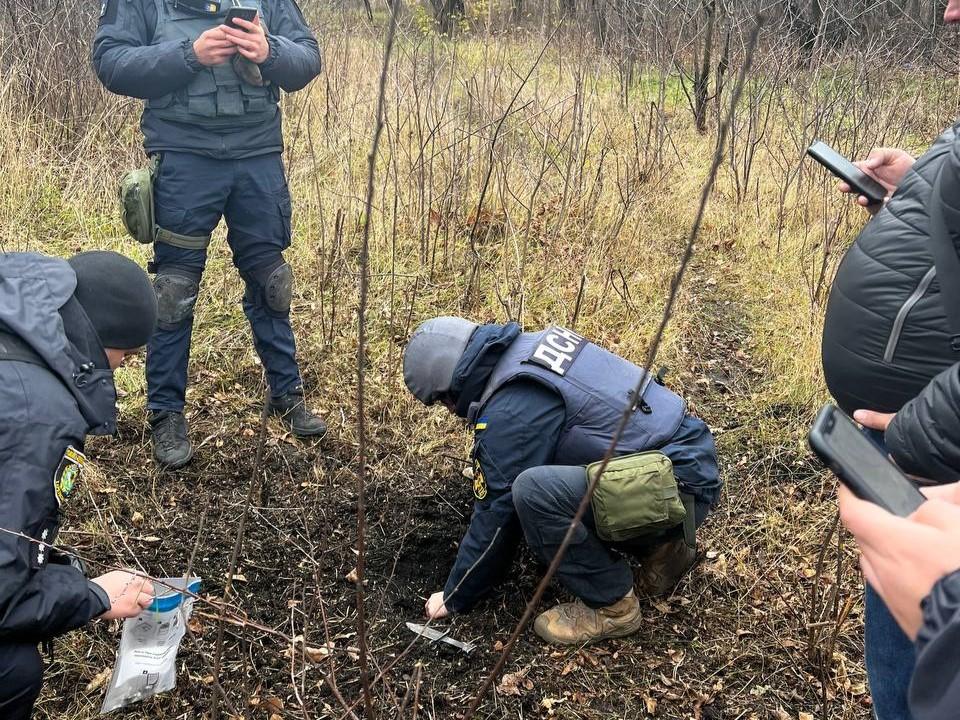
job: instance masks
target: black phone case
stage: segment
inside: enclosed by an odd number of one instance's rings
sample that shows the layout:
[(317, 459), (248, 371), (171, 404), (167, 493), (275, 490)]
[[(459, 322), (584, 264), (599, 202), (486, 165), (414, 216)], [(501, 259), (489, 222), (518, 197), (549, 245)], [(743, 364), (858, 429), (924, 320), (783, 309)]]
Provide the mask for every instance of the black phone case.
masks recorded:
[[(835, 176), (849, 185), (857, 194), (865, 196), (872, 204), (881, 204), (886, 196), (886, 189), (881, 185), (861, 171), (857, 171), (862, 177), (852, 175), (838, 167), (828, 158), (820, 154), (818, 145), (822, 145), (822, 141), (817, 141), (808, 148), (807, 153)], [(831, 150), (836, 151), (823, 144), (823, 146)]]
[[(824, 430), (830, 418), (834, 413), (842, 415), (841, 411), (831, 405), (827, 405), (819, 413), (808, 435), (808, 442), (811, 448), (824, 463), (857, 497), (875, 504), (900, 517), (905, 517), (913, 513), (926, 499), (907, 477), (885, 455), (883, 459), (916, 493), (907, 493), (913, 497), (901, 506), (892, 507), (880, 493), (875, 490), (873, 484), (877, 479), (864, 477), (855, 465), (836, 453)], [(835, 418), (835, 422), (852, 422), (845, 417)], [(874, 446), (872, 450), (882, 455), (880, 449)]]

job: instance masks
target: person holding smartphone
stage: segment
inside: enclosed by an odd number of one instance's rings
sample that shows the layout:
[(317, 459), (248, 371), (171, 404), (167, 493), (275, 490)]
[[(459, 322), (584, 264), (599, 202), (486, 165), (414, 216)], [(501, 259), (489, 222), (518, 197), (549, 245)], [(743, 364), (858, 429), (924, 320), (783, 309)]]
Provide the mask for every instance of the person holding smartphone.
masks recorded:
[(916, 643), (917, 659), (909, 692), (909, 710), (915, 720), (954, 720), (960, 707), (960, 483), (925, 490), (930, 499), (908, 518), (901, 518), (857, 497), (842, 485), (839, 490), (841, 519), (856, 538), (861, 551), (861, 563), (866, 579), (882, 598), (905, 634)]
[[(150, 265), (160, 309), (158, 327), (147, 353), (148, 404), (154, 456), (161, 467), (184, 467), (194, 456), (184, 412), (193, 319), (211, 235), (223, 217), (228, 225), (227, 241), (246, 288), (242, 301), (271, 390), (270, 408), (297, 436), (318, 438), (326, 433), (325, 423), (307, 408), (290, 319), (294, 285), (293, 271), (282, 255), (291, 242), (291, 200), (282, 160), (281, 91), (294, 92), (306, 87), (321, 71), (320, 49), (295, 0), (213, 0), (105, 0), (93, 46), (93, 64), (99, 78), (111, 92), (144, 100), (141, 122), (146, 153), (156, 164), (153, 183), (156, 228), (153, 261)], [(256, 11), (251, 21), (235, 10)]]
[[(960, 304), (948, 299), (960, 290), (960, 274), (943, 265), (943, 254), (956, 263), (960, 239), (949, 234), (960, 229), (960, 219), (953, 211), (953, 203), (960, 198), (960, 124), (947, 128), (919, 158), (894, 148), (876, 148), (858, 166), (890, 191), (883, 203), (871, 206), (865, 197), (856, 199), (872, 216), (840, 264), (827, 304), (822, 341), (822, 362), (827, 386), (841, 408), (855, 417), (906, 472), (944, 483), (960, 476), (960, 369), (956, 327)], [(865, 595), (865, 647), (867, 674), (878, 720), (909, 720), (908, 690), (915, 660), (913, 643), (900, 629), (881, 597), (868, 583)], [(949, 0), (943, 16), (946, 23), (960, 23), (960, 0)]]

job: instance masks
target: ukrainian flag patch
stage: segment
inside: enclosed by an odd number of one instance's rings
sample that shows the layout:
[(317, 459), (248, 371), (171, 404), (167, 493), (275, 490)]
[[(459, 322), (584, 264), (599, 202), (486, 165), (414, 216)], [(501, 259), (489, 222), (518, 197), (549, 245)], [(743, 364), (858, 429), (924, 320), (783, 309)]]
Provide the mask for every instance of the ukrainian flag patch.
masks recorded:
[(488, 425), (488, 420), (486, 417), (482, 417), (476, 422), (475, 427), (475, 431), (479, 431), (487, 429)]

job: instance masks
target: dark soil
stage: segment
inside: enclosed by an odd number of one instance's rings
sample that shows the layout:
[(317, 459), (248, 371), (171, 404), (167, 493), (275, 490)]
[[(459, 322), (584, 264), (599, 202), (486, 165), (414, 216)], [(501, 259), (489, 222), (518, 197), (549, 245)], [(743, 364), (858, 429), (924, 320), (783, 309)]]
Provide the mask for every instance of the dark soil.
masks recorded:
[[(692, 407), (716, 428), (727, 484), (724, 500), (700, 536), (701, 563), (671, 597), (644, 604), (645, 622), (637, 636), (584, 649), (549, 649), (525, 631), (505, 670), (516, 675), (487, 698), (481, 717), (636, 718), (793, 718), (822, 713), (822, 677), (834, 717), (867, 717), (856, 630), (841, 632), (835, 661), (818, 670), (807, 644), (808, 558), (816, 553), (818, 536), (793, 540), (771, 524), (776, 513), (792, 505), (824, 503), (819, 473), (796, 448), (771, 450), (754, 443), (749, 424), (795, 422), (789, 407), (758, 418), (747, 413), (751, 390), (762, 379), (752, 365), (737, 306), (704, 283), (708, 271), (700, 267), (689, 282), (696, 325), (690, 333), (694, 363), (671, 380), (687, 388)], [(341, 718), (345, 713), (331, 686), (352, 706), (362, 698), (357, 657), (355, 590), (346, 577), (356, 565), (356, 448), (332, 438), (318, 445), (290, 440), (271, 422), (262, 475), (250, 509), (234, 584), (219, 681), (237, 712), (252, 717)], [(425, 596), (442, 587), (470, 515), (471, 491), (456, 461), (444, 460), (429, 467), (391, 467), (391, 458), (406, 457), (402, 439), (389, 435), (373, 439), (367, 515), (366, 611), (372, 675), (385, 675), (374, 687), (377, 718), (424, 717), (457, 718), (492, 667), (543, 571), (523, 552), (508, 582), (474, 612), (440, 624), (459, 640), (476, 642), (477, 650), (469, 656), (445, 644), (420, 642), (405, 652), (414, 637), (404, 622), (421, 622)], [(156, 474), (148, 466), (149, 448), (139, 416), (126, 414), (118, 439), (90, 446), (102, 472), (72, 506), (62, 540), (96, 563), (127, 565), (134, 556), (154, 576), (182, 574), (196, 548), (193, 570), (204, 578), (203, 594), (213, 602), (221, 598), (251, 479), (259, 421), (256, 401), (237, 408), (209, 401), (192, 418), (195, 436), (204, 438), (195, 462), (184, 472)], [(115, 625), (101, 622), (89, 633), (74, 633), (58, 641), (38, 717), (93, 717), (102, 699), (103, 688), (84, 689), (103, 670), (112, 666), (118, 635)], [(178, 691), (129, 710), (129, 717), (211, 717), (217, 609), (203, 602), (181, 653)], [(332, 663), (320, 656), (308, 661), (279, 636), (304, 636), (307, 648), (333, 645)], [(567, 597), (552, 587), (543, 600), (546, 607)], [(256, 388), (255, 375), (237, 382)]]

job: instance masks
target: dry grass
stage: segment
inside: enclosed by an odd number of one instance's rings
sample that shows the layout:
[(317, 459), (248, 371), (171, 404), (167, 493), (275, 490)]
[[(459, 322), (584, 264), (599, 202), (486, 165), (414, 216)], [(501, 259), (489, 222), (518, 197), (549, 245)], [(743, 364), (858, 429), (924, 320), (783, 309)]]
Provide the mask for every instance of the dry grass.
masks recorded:
[[(564, 322), (628, 358), (642, 358), (662, 305), (713, 148), (713, 135), (698, 136), (674, 73), (645, 69), (624, 108), (615, 66), (586, 43), (567, 36), (552, 41), (538, 64), (539, 38), (462, 39), (453, 44), (408, 26), (402, 33), (391, 78), (371, 237), (369, 416), (371, 435), (372, 652), (380, 667), (402, 648), (394, 634), (398, 619), (412, 619), (420, 600), (398, 598), (397, 572), (425, 527), (439, 540), (414, 592), (426, 596), (445, 572), (469, 507), (462, 484), (448, 483), (469, 451), (468, 433), (449, 418), (416, 405), (403, 388), (399, 365), (404, 339), (418, 322), (433, 315), (464, 313), (479, 321), (515, 319), (530, 327)], [(807, 712), (841, 718), (866, 718), (857, 583), (848, 548), (828, 550), (826, 568), (817, 568), (817, 556), (833, 517), (830, 481), (810, 466), (801, 443), (804, 428), (823, 392), (818, 357), (822, 305), (835, 262), (863, 219), (831, 193), (832, 183), (811, 167), (795, 172), (813, 130), (855, 154), (875, 144), (903, 142), (918, 148), (951, 119), (956, 104), (945, 80), (905, 70), (884, 73), (828, 67), (816, 72), (756, 78), (755, 121), (770, 109), (747, 185), (739, 187), (732, 165), (724, 170), (710, 207), (694, 267), (659, 359), (673, 370), (670, 380), (718, 430), (727, 484), (725, 498), (703, 539), (708, 559), (670, 602), (649, 607), (650, 623), (637, 642), (613, 644), (617, 656), (543, 652), (532, 641), (520, 648), (513, 671), (528, 664), (535, 689), (489, 703), (490, 717), (546, 717), (552, 697), (555, 717), (794, 717)], [(293, 318), (311, 404), (331, 421), (330, 439), (319, 448), (294, 442), (273, 428), (268, 448), (270, 492), (256, 508), (243, 566), (252, 583), (240, 592), (245, 613), (292, 636), (308, 629), (319, 645), (321, 604), (340, 648), (351, 646), (352, 605), (342, 576), (350, 569), (356, 310), (363, 187), (382, 44), (366, 24), (341, 27), (328, 18), (321, 24), (326, 70), (309, 92), (286, 99), (287, 164), (295, 202), (295, 243), (287, 255), (298, 276)], [(209, 514), (196, 569), (218, 595), (234, 524), (240, 513), (263, 386), (241, 307), (242, 285), (220, 234), (212, 246), (195, 325), (189, 403), (198, 457), (189, 474), (159, 475), (148, 460), (142, 363), (120, 372), (122, 429), (118, 440), (90, 443), (98, 464), (87, 495), (71, 510), (65, 540), (101, 560), (143, 564), (153, 574), (178, 573), (196, 538), (199, 513)], [(149, 252), (123, 237), (114, 202), (118, 175), (139, 160), (135, 103), (104, 98), (99, 118), (70, 146), (50, 141), (49, 127), (38, 113), (23, 113), (15, 77), (0, 88), (0, 248), (68, 254), (85, 248), (112, 248), (146, 262)], [(513, 593), (456, 626), (488, 649), (474, 668), (428, 650), (423, 655), (421, 717), (451, 717), (493, 661), (493, 642), (506, 636), (535, 571), (528, 561), (508, 588)], [(104, 628), (62, 639), (39, 717), (88, 718), (98, 709), (101, 694), (83, 686), (110, 662), (117, 634)], [(283, 697), (283, 717), (304, 717), (295, 701), (283, 645), (261, 633), (237, 632), (222, 681), (242, 709), (249, 698)], [(144, 717), (198, 717), (209, 701), (209, 679), (201, 661), (211, 642), (201, 626), (201, 644), (187, 648), (181, 693), (132, 713)], [(296, 667), (310, 717), (340, 717), (316, 666)], [(383, 717), (399, 715), (386, 697), (401, 697), (421, 674), (405, 664), (379, 692)], [(337, 656), (340, 689), (351, 701), (360, 695), (349, 653)], [(851, 124), (829, 99), (846, 93), (874, 109)], [(847, 596), (857, 603), (830, 650), (826, 639)], [(749, 139), (747, 102), (733, 158)], [(834, 604), (822, 612), (810, 600), (814, 586)], [(164, 537), (159, 549), (142, 540), (145, 534)], [(490, 173), (483, 208), (476, 207)]]

